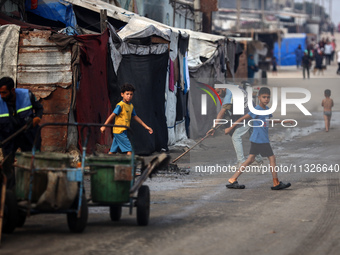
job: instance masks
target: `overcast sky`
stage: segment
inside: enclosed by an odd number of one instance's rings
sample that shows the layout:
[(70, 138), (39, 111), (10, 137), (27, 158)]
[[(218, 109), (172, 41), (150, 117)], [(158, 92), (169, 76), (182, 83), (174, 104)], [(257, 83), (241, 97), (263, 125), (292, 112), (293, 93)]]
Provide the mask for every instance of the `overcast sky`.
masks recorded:
[[(336, 26), (340, 23), (340, 0), (332, 0), (332, 12), (331, 17), (332, 15), (332, 20)], [(324, 6), (327, 13), (329, 13), (329, 4), (331, 0), (315, 0), (316, 3), (322, 5), (323, 2), (324, 4)], [(295, 2), (303, 2), (303, 0), (295, 0)], [(313, 0), (307, 0), (305, 1), (313, 3)]]

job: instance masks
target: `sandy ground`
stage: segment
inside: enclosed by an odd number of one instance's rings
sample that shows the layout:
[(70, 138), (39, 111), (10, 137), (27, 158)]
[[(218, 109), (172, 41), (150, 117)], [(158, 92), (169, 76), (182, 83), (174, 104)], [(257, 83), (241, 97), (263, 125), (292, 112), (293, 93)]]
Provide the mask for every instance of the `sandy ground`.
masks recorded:
[[(296, 128), (285, 128), (278, 125), (270, 130), (272, 145), (277, 158), (277, 165), (282, 168), (279, 172), (280, 180), (292, 183), (292, 187), (286, 190), (274, 191), (270, 189), (272, 183), (271, 174), (256, 167), (252, 172), (242, 174), (239, 181), (247, 187), (243, 190), (229, 190), (225, 188), (226, 181), (232, 175), (231, 171), (209, 173), (198, 170), (208, 166), (234, 166), (235, 156), (230, 137), (224, 135), (221, 130), (213, 137), (208, 139), (178, 162), (180, 169), (190, 169), (190, 174), (163, 173), (146, 182), (151, 191), (151, 207), (150, 224), (146, 227), (137, 226), (135, 209), (132, 216), (125, 207), (120, 222), (110, 222), (107, 207), (91, 207), (86, 231), (81, 234), (72, 234), (68, 231), (65, 215), (38, 215), (28, 218), (23, 228), (18, 228), (12, 235), (4, 235), (0, 251), (1, 255), (14, 254), (109, 254), (253, 254), (294, 254), (298, 255), (323, 254), (339, 254), (340, 244), (340, 213), (340, 159), (340, 104), (338, 100), (340, 94), (339, 77), (335, 75), (336, 66), (332, 65), (325, 72), (324, 77), (313, 77), (309, 80), (303, 80), (301, 71), (293, 68), (279, 68), (278, 78), (269, 76), (268, 87), (302, 87), (311, 91), (311, 100), (305, 106), (313, 115), (305, 116), (294, 106), (288, 107), (288, 116), (281, 116), (280, 106), (274, 116), (278, 118), (294, 118), (299, 122)], [(325, 133), (321, 103), (325, 88), (331, 89), (335, 103), (330, 131)], [(172, 147), (170, 154), (174, 159), (183, 152), (184, 148)], [(249, 152), (249, 142), (245, 138), (244, 147), (245, 152)], [(265, 159), (264, 166), (269, 163)]]

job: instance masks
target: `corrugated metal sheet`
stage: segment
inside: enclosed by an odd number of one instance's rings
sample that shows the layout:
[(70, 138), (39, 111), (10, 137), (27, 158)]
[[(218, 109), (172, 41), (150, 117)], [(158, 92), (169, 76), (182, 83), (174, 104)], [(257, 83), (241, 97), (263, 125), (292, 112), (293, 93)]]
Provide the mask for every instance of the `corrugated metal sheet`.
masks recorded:
[[(42, 119), (42, 123), (53, 122), (60, 122), (67, 123), (70, 110), (72, 90), (71, 50), (60, 51), (54, 42), (49, 39), (51, 32), (40, 30), (36, 31), (23, 32), (20, 36), (18, 59), (17, 87), (26, 88), (30, 89), (42, 103), (44, 107), (44, 114)], [(67, 127), (56, 126), (43, 128), (42, 133), (42, 150), (47, 151), (65, 151), (67, 143)]]
[(56, 46), (54, 42), (49, 39), (51, 32), (49, 31), (31, 31), (20, 34), (19, 47), (17, 82), (17, 86), (29, 86), (37, 93), (36, 96), (40, 98), (45, 98), (58, 86), (65, 88), (72, 84), (71, 55), (71, 51), (61, 52)]

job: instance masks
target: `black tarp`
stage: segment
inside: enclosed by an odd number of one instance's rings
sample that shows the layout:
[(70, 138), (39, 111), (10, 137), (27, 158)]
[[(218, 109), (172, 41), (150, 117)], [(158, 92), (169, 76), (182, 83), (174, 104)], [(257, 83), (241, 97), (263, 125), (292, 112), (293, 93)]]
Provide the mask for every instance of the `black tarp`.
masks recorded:
[(109, 87), (109, 94), (111, 103), (113, 107), (121, 100), (120, 93), (120, 87), (125, 83), (131, 83), (136, 89), (132, 102), (135, 108), (137, 115), (149, 126), (153, 129), (154, 134), (150, 135), (141, 125), (132, 120), (131, 127), (133, 131), (133, 135), (131, 139), (136, 153), (140, 155), (149, 155), (155, 151), (159, 151), (163, 149), (167, 150), (168, 134), (165, 113), (165, 89), (168, 61), (169, 55), (168, 52), (158, 55), (147, 55), (143, 56), (137, 55), (124, 55), (118, 70), (117, 76), (110, 74)]

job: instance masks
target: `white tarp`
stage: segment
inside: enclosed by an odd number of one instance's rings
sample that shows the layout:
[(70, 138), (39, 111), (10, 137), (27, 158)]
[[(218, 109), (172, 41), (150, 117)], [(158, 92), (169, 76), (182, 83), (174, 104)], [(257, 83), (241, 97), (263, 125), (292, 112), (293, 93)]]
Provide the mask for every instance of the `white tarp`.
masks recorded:
[(15, 82), (16, 80), (17, 70), (18, 48), (19, 40), (20, 26), (14, 25), (4, 25), (0, 27), (0, 77), (7, 76), (12, 77)]
[(143, 38), (149, 37), (152, 36), (158, 36), (168, 41), (170, 41), (171, 31), (171, 29), (160, 26), (156, 24), (152, 24), (149, 22), (140, 18), (134, 17), (132, 17), (126, 26), (124, 26), (122, 30), (118, 33), (124, 42), (128, 39)]
[(205, 57), (203, 58), (209, 59), (216, 56), (214, 56), (218, 48), (220, 42), (224, 42), (225, 38), (224, 36), (219, 36), (200, 32), (196, 32), (189, 30), (184, 30), (185, 32), (189, 34), (190, 38), (189, 42), (188, 63), (189, 68), (197, 68), (203, 64), (201, 60), (200, 61), (200, 57)]

